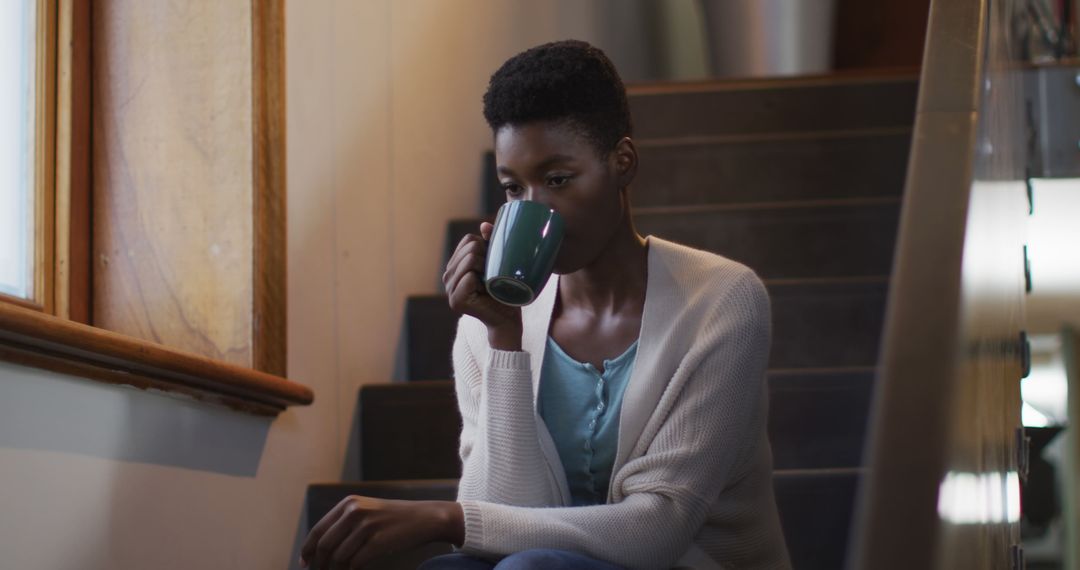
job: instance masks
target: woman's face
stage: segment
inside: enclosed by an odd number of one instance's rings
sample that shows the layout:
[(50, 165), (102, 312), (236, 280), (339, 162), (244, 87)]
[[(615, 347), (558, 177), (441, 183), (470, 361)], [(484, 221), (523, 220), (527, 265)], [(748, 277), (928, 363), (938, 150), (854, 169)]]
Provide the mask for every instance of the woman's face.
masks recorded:
[(560, 214), (565, 222), (565, 236), (554, 266), (555, 273), (564, 274), (574, 272), (590, 264), (604, 249), (621, 225), (628, 222), (625, 188), (636, 164), (636, 157), (629, 139), (624, 139), (615, 150), (602, 157), (593, 143), (572, 126), (562, 122), (537, 122), (521, 125), (505, 125), (495, 132), (495, 152), (498, 177), (509, 201), (528, 200), (542, 203)]

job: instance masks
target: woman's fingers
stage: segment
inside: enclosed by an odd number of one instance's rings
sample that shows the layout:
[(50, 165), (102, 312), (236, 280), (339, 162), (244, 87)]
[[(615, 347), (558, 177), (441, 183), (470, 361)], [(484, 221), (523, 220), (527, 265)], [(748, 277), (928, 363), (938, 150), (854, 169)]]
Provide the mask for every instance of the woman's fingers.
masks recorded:
[[(463, 313), (472, 304), (475, 295), (486, 294), (480, 276), (475, 272), (465, 272), (461, 277), (448, 297), (452, 310), (459, 313)], [(469, 313), (481, 319), (482, 315), (470, 311)]]
[(369, 541), (368, 525), (364, 524), (363, 521), (358, 521), (350, 530), (350, 532), (333, 553), (331, 557), (329, 569), (334, 570), (347, 570), (353, 567), (352, 562)]
[(336, 522), (330, 527), (319, 541), (319, 545), (315, 547), (315, 568), (319, 570), (326, 568), (346, 568), (355, 551), (363, 545), (362, 537), (356, 537), (363, 532), (365, 511), (358, 498), (349, 497), (345, 500), (346, 504)]
[(513, 319), (520, 319), (520, 310), (504, 306), (488, 295), (483, 284), (485, 264), (488, 251), (488, 240), (492, 234), (493, 225), (486, 222), (480, 225), (481, 236), (472, 235), (462, 239), (447, 265), (442, 277), (445, 290), (451, 310), (458, 314), (467, 315), (477, 318), (488, 326), (500, 326)]
[(438, 514), (444, 511), (432, 507), (429, 502), (391, 501), (359, 496), (348, 496), (317, 524), (303, 546), (301, 559), (303, 567), (314, 566), (314, 570), (339, 570), (365, 567), (376, 559), (438, 539), (442, 536), (445, 516)]
[(344, 510), (348, 499), (340, 502), (317, 523), (309, 533), (301, 550), (301, 563), (305, 568), (315, 558), (319, 542), (326, 532), (337, 522)]
[(443, 277), (444, 284), (448, 283), (449, 278), (453, 275), (462, 258), (470, 254), (480, 254), (481, 258), (486, 257), (486, 243), (482, 241), (479, 236), (471, 235), (463, 239), (462, 242), (452, 254), (445, 271)]
[(448, 296), (453, 296), (455, 291), (459, 290), (462, 279), (467, 275), (471, 273), (481, 273), (483, 270), (483, 257), (476, 253), (471, 253), (466, 255), (460, 260), (458, 264), (446, 285), (446, 291)]

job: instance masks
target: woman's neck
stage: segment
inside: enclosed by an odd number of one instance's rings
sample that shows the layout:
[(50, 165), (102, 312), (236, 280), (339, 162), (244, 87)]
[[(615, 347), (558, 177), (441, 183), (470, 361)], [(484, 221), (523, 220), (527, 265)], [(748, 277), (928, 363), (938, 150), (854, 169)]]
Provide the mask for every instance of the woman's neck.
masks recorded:
[(647, 265), (648, 247), (646, 241), (634, 229), (631, 219), (627, 218), (602, 251), (591, 264), (573, 273), (562, 275), (559, 281), (559, 303), (563, 309), (581, 310), (597, 315), (618, 313), (627, 310), (638, 312), (643, 308), (647, 278)]

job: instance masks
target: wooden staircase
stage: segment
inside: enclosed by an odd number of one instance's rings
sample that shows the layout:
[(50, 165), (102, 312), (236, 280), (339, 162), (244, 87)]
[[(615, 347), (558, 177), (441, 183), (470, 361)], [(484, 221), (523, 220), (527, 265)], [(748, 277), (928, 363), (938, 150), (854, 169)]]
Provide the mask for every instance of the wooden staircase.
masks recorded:
[[(751, 266), (765, 281), (773, 304), (774, 336), (770, 364), (770, 434), (775, 464), (774, 485), (788, 547), (796, 570), (843, 568), (862, 456), (917, 91), (914, 74), (643, 86), (631, 88), (630, 96), (642, 166), (631, 193), (639, 231), (722, 254)], [(414, 296), (406, 305), (407, 382), (365, 385), (359, 395), (362, 482), (311, 485), (308, 492), (309, 526), (349, 493), (391, 498), (454, 500), (460, 468), (457, 447), (460, 424), (452, 385), (450, 353), (456, 322), (443, 296)], [(433, 545), (382, 563), (382, 568), (412, 568), (425, 557), (450, 550), (448, 545)], [(490, 178), (483, 189), (484, 214), (491, 216), (503, 199), (496, 180)], [(463, 233), (475, 232), (479, 219), (448, 223), (447, 254)], [(493, 176), (493, 156), (484, 157)]]

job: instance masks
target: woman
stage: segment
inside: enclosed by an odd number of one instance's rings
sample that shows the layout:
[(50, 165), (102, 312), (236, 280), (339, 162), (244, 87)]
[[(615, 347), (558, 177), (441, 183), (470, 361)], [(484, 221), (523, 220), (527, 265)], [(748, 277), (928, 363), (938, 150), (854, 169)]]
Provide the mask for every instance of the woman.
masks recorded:
[(460, 449), (463, 466), (457, 502), (398, 502), (349, 497), (317, 525), (304, 548), (304, 558), (362, 565), (377, 556), (433, 540), (451, 541), (459, 552), (427, 561), (424, 570), (459, 568), (788, 568), (789, 564), (772, 491), (770, 448), (765, 434), (767, 395), (764, 377), (770, 341), (769, 300), (760, 280), (747, 267), (719, 256), (638, 234), (633, 227), (628, 191), (639, 163), (624, 86), (607, 56), (585, 42), (567, 41), (537, 46), (510, 59), (493, 76), (484, 99), (484, 114), (494, 133), (497, 171), (508, 199), (543, 202), (564, 217), (566, 231), (553, 276), (535, 302), (522, 309), (499, 304), (485, 293), (481, 278), (491, 224), (461, 241), (442, 276), (451, 307), (462, 315), (453, 352), (456, 390), (463, 422)]

